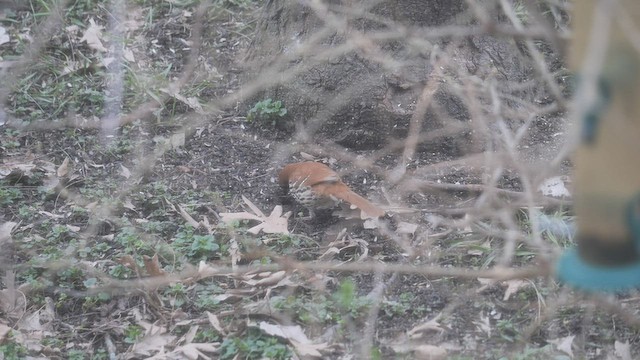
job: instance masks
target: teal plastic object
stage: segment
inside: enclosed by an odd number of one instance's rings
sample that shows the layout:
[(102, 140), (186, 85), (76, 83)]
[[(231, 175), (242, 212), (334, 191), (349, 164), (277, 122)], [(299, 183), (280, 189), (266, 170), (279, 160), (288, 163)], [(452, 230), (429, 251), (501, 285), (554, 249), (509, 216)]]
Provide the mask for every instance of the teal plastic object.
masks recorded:
[(559, 280), (578, 289), (596, 292), (620, 292), (640, 288), (640, 263), (633, 264), (617, 267), (596, 266), (585, 262), (579, 255), (576, 249), (571, 249), (566, 251), (561, 257), (556, 267), (556, 275)]

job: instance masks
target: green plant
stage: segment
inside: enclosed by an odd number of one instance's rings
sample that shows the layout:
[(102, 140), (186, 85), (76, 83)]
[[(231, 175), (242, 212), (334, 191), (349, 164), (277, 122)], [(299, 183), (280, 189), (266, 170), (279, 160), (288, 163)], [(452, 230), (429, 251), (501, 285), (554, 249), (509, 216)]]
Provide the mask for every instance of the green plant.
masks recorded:
[(213, 3), (217, 6), (220, 6), (225, 8), (234, 6), (243, 9), (247, 9), (253, 6), (254, 6), (255, 1), (253, 0), (217, 0)]
[(367, 310), (371, 304), (371, 299), (363, 296), (357, 296), (356, 286), (352, 279), (349, 278), (342, 281), (338, 290), (333, 296), (335, 303), (344, 313), (349, 314), (352, 318), (357, 318)]
[(23, 359), (27, 354), (27, 349), (22, 345), (14, 342), (13, 339), (8, 339), (10, 340), (4, 342), (0, 347), (0, 353), (3, 359), (8, 360), (16, 360)]
[(119, 264), (110, 269), (108, 274), (115, 278), (121, 279), (125, 279), (132, 278), (134, 274), (133, 270), (123, 265)]
[(57, 348), (62, 349), (65, 345), (65, 344), (64, 340), (54, 337), (46, 337), (41, 341), (42, 345), (47, 346), (51, 348)]
[(382, 310), (390, 317), (397, 315), (399, 316), (407, 314), (412, 314), (418, 317), (425, 315), (427, 311), (426, 306), (420, 305), (420, 302), (416, 301), (416, 297), (413, 293), (405, 292), (399, 295), (397, 301), (389, 300), (383, 302)]
[(194, 305), (200, 310), (204, 310), (213, 311), (219, 307), (220, 301), (214, 297), (217, 294), (222, 294), (227, 291), (221, 287), (216, 283), (211, 283), (209, 284), (197, 284), (195, 290), (196, 296)]
[[(56, 273), (57, 277), (57, 282), (60, 287), (78, 289), (85, 289), (85, 276), (84, 272), (80, 268), (74, 267), (71, 267), (61, 270)], [(60, 297), (64, 296), (61, 293)]]
[(126, 343), (133, 344), (140, 338), (142, 337), (143, 333), (143, 329), (141, 326), (135, 325), (129, 325), (125, 330), (125, 338), (124, 340)]
[(115, 238), (115, 242), (118, 243), (124, 247), (126, 253), (141, 253), (153, 254), (154, 251), (151, 248), (150, 244), (147, 244), (137, 232), (135, 228), (131, 227), (124, 227), (118, 234)]
[(36, 215), (36, 210), (34, 207), (26, 205), (22, 205), (18, 210), (18, 214), (21, 218), (26, 219), (33, 219)]
[(165, 289), (164, 294), (170, 297), (170, 302), (174, 307), (178, 308), (185, 304), (188, 300), (186, 289), (184, 285), (180, 283), (177, 283), (172, 285)]
[(194, 336), (194, 341), (197, 342), (211, 342), (220, 341), (220, 336), (216, 330), (209, 328), (205, 328), (207, 329), (202, 329), (197, 332), (195, 338)]
[(81, 360), (85, 359), (85, 352), (81, 350), (76, 349), (72, 349), (67, 352), (67, 359), (72, 360)]
[(194, 234), (194, 229), (191, 227), (186, 227), (177, 233), (173, 243), (174, 248), (179, 252), (183, 254), (188, 258), (194, 261), (206, 260), (211, 259), (216, 256), (220, 247), (215, 241), (214, 235), (200, 235)]
[(94, 354), (92, 354), (91, 359), (92, 360), (104, 360), (109, 359), (109, 355), (107, 351), (105, 349), (101, 348), (95, 350)]
[(2, 186), (4, 187), (0, 187), (0, 206), (6, 206), (14, 204), (15, 201), (22, 198), (23, 196), (22, 192), (19, 189), (11, 187), (6, 187)]
[(528, 11), (526, 7), (523, 2), (517, 1), (513, 4), (513, 10), (516, 16), (521, 22), (525, 24), (529, 22), (529, 16)]
[(505, 340), (509, 342), (515, 342), (519, 337), (519, 333), (515, 325), (512, 321), (508, 320), (497, 320), (496, 326), (499, 331), (501, 337)]
[(247, 115), (247, 120), (252, 122), (253, 121), (260, 121), (264, 122), (271, 121), (271, 125), (275, 125), (278, 119), (284, 117), (287, 113), (287, 109), (285, 108), (280, 100), (274, 101), (269, 98), (264, 100), (257, 102), (249, 111)]
[(245, 338), (229, 338), (225, 339), (220, 347), (220, 359), (231, 359), (235, 358), (250, 359), (289, 359), (291, 354), (287, 346), (283, 344), (275, 337), (267, 336), (254, 329), (250, 329)]
[(5, 129), (5, 134), (4, 138), (2, 142), (2, 146), (6, 149), (16, 149), (20, 147), (20, 143), (17, 138), (20, 134), (21, 133), (17, 130), (13, 129), (8, 128), (10, 129)]

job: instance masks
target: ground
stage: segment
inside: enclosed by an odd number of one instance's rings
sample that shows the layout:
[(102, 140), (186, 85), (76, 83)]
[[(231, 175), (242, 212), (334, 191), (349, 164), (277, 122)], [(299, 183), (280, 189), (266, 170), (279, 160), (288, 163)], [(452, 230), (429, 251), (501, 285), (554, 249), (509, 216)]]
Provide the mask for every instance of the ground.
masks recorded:
[[(102, 92), (118, 97), (108, 60), (114, 45), (106, 2), (87, 0), (68, 4), (64, 11), (64, 27), (47, 24), (56, 10), (50, 2), (38, 2), (31, 8), (6, 8), (3, 25), (12, 40), (1, 45), (3, 65), (21, 73), (9, 89), (0, 137), (0, 240), (3, 276), (0, 297), (0, 352), (6, 359), (33, 358), (105, 359), (110, 358), (307, 358), (445, 358), (462, 359), (631, 358), (639, 353), (636, 315), (637, 299), (631, 296), (591, 297), (560, 285), (543, 271), (528, 277), (493, 282), (485, 270), (500, 265), (504, 271), (541, 268), (572, 241), (548, 228), (543, 229), (544, 248), (530, 247), (532, 213), (516, 205), (507, 209), (503, 203), (487, 202), (485, 212), (508, 213), (514, 229), (485, 216), (467, 223), (465, 214), (482, 191), (465, 185), (491, 184), (508, 191), (522, 192), (519, 174), (507, 171), (492, 184), (464, 162), (454, 163), (468, 138), (448, 137), (420, 145), (408, 171), (434, 181), (431, 189), (411, 188), (409, 183), (391, 183), (389, 175), (399, 162), (399, 150), (376, 157), (372, 148), (332, 151), (297, 141), (288, 125), (277, 124), (278, 116), (247, 120), (248, 109), (257, 103), (234, 102), (234, 94), (242, 93), (243, 61), (261, 10), (249, 1), (217, 1), (201, 15), (195, 1), (140, 1), (128, 3), (123, 24), (126, 63), (120, 97), (127, 115), (151, 103), (150, 110), (116, 128), (113, 134), (92, 127), (109, 105)], [(323, 212), (312, 218), (283, 194), (276, 181), (278, 170), (286, 163), (310, 158), (328, 162), (353, 189), (387, 208), (389, 213), (376, 227)], [(561, 112), (538, 119), (518, 151), (532, 168), (553, 159), (561, 147)], [(268, 215), (279, 205), (292, 213), (287, 223), (289, 234), (249, 231), (260, 220), (221, 221), (228, 214), (258, 209)], [(564, 224), (570, 220), (570, 207), (560, 200), (543, 209), (542, 218)], [(199, 46), (198, 65), (186, 82), (180, 80), (193, 47)], [(505, 262), (508, 240), (501, 234), (515, 229), (521, 239)], [(37, 58), (20, 57), (40, 39), (48, 40)], [(200, 15), (203, 19), (199, 45), (191, 38)], [(55, 27), (50, 39), (42, 33), (46, 26)], [(465, 112), (452, 104), (454, 116)], [(565, 174), (571, 163), (563, 162)]]

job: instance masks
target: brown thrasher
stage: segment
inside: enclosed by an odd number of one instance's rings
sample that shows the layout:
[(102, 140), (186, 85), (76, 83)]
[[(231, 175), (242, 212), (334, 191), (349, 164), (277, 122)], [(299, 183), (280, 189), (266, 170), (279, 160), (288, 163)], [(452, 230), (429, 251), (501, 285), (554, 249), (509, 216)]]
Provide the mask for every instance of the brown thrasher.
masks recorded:
[(284, 167), (280, 172), (278, 177), (280, 186), (284, 189), (299, 203), (309, 209), (313, 215), (314, 208), (331, 208), (337, 206), (342, 200), (360, 209), (362, 213), (362, 218), (376, 218), (384, 215), (385, 211), (354, 192), (339, 178), (338, 174), (322, 163), (309, 161), (289, 164)]

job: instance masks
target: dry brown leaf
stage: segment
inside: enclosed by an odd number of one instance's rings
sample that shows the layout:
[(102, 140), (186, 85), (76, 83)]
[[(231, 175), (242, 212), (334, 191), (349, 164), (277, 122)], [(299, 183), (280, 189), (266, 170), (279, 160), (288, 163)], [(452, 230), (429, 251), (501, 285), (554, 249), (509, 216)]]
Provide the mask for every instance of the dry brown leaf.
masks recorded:
[(40, 332), (45, 331), (41, 323), (40, 315), (40, 311), (36, 311), (36, 312), (29, 314), (25, 316), (16, 324), (16, 328), (22, 331), (33, 332)]
[(186, 135), (183, 131), (178, 133), (173, 134), (168, 138), (159, 135), (154, 137), (153, 140), (156, 144), (154, 151), (154, 153), (158, 154), (162, 154), (170, 150), (176, 149), (185, 145), (186, 139)]
[(123, 58), (127, 61), (133, 63), (135, 62), (135, 57), (133, 52), (131, 49), (125, 48), (123, 51)]
[(412, 359), (436, 360), (445, 359), (447, 355), (447, 351), (445, 347), (420, 343), (416, 344), (412, 343), (402, 343), (404, 344), (391, 345), (391, 348), (397, 353), (401, 354), (405, 354), (412, 353)]
[(218, 353), (220, 343), (191, 343), (178, 347), (169, 354), (168, 358), (172, 359), (179, 358), (175, 356), (182, 353), (189, 359), (197, 360), (198, 359), (213, 359), (205, 354), (208, 353)]
[(334, 246), (330, 246), (318, 259), (318, 260), (325, 261), (331, 260), (335, 258), (340, 253), (340, 249)]
[(174, 97), (188, 106), (192, 109), (197, 113), (202, 114), (204, 113), (202, 106), (199, 101), (198, 98), (194, 97), (185, 97), (179, 94), (175, 94)]
[(146, 272), (149, 276), (162, 276), (166, 275), (166, 272), (164, 271), (159, 263), (158, 256), (156, 253), (153, 257), (150, 257), (146, 255), (143, 256), (143, 261), (145, 266)]
[(411, 339), (415, 339), (422, 338), (426, 332), (433, 332), (433, 331), (441, 333), (445, 331), (440, 325), (438, 321), (441, 316), (441, 313), (432, 319), (418, 325), (407, 331), (407, 336)]
[(140, 270), (134, 258), (130, 255), (125, 255), (115, 260), (117, 261), (116, 262), (136, 272), (136, 273), (140, 273)]
[(320, 350), (327, 348), (327, 343), (314, 344), (308, 339), (299, 325), (291, 326), (272, 324), (265, 322), (261, 322), (257, 325), (261, 331), (269, 335), (279, 337), (288, 341), (292, 344), (298, 355), (303, 358), (308, 358), (312, 357), (315, 358), (322, 357)]
[(127, 198), (123, 201), (123, 207), (127, 209), (132, 211), (136, 211), (136, 208), (134, 204), (132, 204), (131, 199)]
[(239, 263), (242, 258), (242, 251), (241, 251), (238, 243), (235, 238), (236, 237), (232, 237), (229, 241), (229, 246), (228, 251), (231, 258), (231, 264), (232, 268), (236, 268), (238, 263)]
[(417, 224), (402, 221), (398, 223), (396, 232), (400, 234), (405, 234), (414, 235), (416, 230), (417, 230), (418, 226)]
[[(221, 294), (213, 296), (213, 300), (214, 300), (218, 303), (234, 303), (242, 300), (243, 298), (244, 297), (236, 294), (231, 293), (229, 294)], [(254, 293), (253, 291), (251, 295), (255, 294)]]
[(68, 224), (67, 223), (66, 227), (68, 230), (74, 233), (76, 233), (80, 232), (81, 228), (80, 227)]
[(196, 324), (192, 324), (186, 334), (183, 335), (178, 342), (179, 343), (189, 344), (192, 343), (200, 327), (200, 326)]
[(268, 217), (254, 204), (244, 196), (242, 196), (243, 200), (254, 213), (245, 212), (235, 213), (221, 213), (219, 214), (223, 222), (229, 222), (235, 220), (255, 220), (261, 223), (247, 230), (249, 232), (253, 234), (257, 234), (261, 231), (268, 233), (275, 233), (288, 234), (288, 219), (292, 213), (288, 212), (283, 214), (282, 206), (278, 205), (276, 206)]
[(0, 225), (0, 244), (11, 241), (12, 238), (11, 233), (16, 226), (18, 226), (16, 222), (7, 221), (1, 224)]
[(480, 317), (478, 321), (474, 321), (474, 324), (482, 331), (487, 334), (487, 337), (491, 337), (491, 326), (490, 321), (488, 316), (484, 315), (480, 315)]
[(119, 174), (125, 178), (125, 179), (129, 179), (131, 175), (131, 173), (129, 169), (123, 165), (121, 163)]
[(66, 157), (62, 164), (59, 166), (56, 172), (57, 176), (60, 178), (66, 177), (68, 175), (69, 171), (69, 161), (70, 161), (69, 157)]
[(447, 350), (441, 347), (427, 344), (423, 344), (417, 346), (413, 349), (414, 359), (435, 360), (446, 359), (447, 355)]
[(171, 135), (170, 140), (170, 144), (172, 149), (175, 149), (184, 146), (186, 141), (186, 136), (185, 132), (179, 132)]
[(310, 161), (315, 161), (316, 159), (316, 157), (312, 155), (305, 152), (300, 152), (300, 156), (305, 160)]
[(182, 217), (186, 220), (188, 224), (197, 229), (198, 228), (200, 227), (200, 223), (191, 217), (181, 205), (178, 205), (179, 212)]
[(217, 316), (207, 311), (206, 313), (210, 324), (218, 333), (224, 336), (228, 333), (227, 332), (222, 326)]
[(89, 47), (97, 51), (106, 52), (107, 50), (102, 43), (102, 31), (104, 27), (96, 24), (94, 19), (90, 17), (89, 21), (90, 25), (85, 31), (80, 41), (85, 41)]
[(286, 271), (283, 270), (272, 273), (265, 277), (263, 277), (259, 280), (255, 280), (251, 279), (245, 280), (245, 284), (246, 283), (253, 286), (268, 286), (276, 284), (286, 277)]
[(8, 164), (0, 164), (0, 179), (8, 178), (10, 179), (14, 178), (18, 179), (24, 177), (24, 176), (31, 177), (33, 176), (35, 171), (38, 169), (36, 165), (32, 163), (10, 163)]
[(505, 301), (509, 300), (509, 298), (519, 290), (530, 284), (526, 281), (517, 279), (513, 279), (515, 280), (511, 280), (505, 281), (502, 283), (507, 285), (507, 288), (503, 297), (503, 301)]
[(47, 211), (41, 210), (37, 212), (39, 213), (38, 214), (44, 215), (50, 218), (55, 219), (60, 219), (64, 218), (64, 215), (53, 214), (53, 213)]
[(559, 351), (563, 352), (569, 356), (571, 358), (575, 357), (574, 356), (572, 350), (572, 344), (575, 337), (574, 335), (570, 335), (562, 338), (548, 340), (549, 343), (554, 344)]
[(7, 31), (4, 27), (0, 26), (0, 45), (7, 43), (10, 41), (10, 38), (7, 32)]
[(2, 323), (0, 323), (0, 342), (4, 343), (4, 342), (6, 339), (7, 334), (12, 330), (12, 328)]
[(616, 340), (614, 343), (615, 353), (615, 354), (623, 360), (631, 360), (632, 358), (631, 352), (630, 345), (628, 341), (624, 342), (625, 343)]
[(164, 353), (165, 346), (172, 344), (177, 337), (173, 335), (166, 335), (160, 332), (155, 333), (150, 333), (144, 336), (141, 340), (134, 344), (132, 350), (134, 353), (148, 356), (157, 352)]
[(24, 316), (26, 309), (26, 299), (23, 293), (16, 288), (15, 279), (15, 274), (12, 270), (8, 270), (5, 274), (3, 281), (6, 288), (0, 291), (0, 309), (4, 315), (13, 320), (18, 320)]

